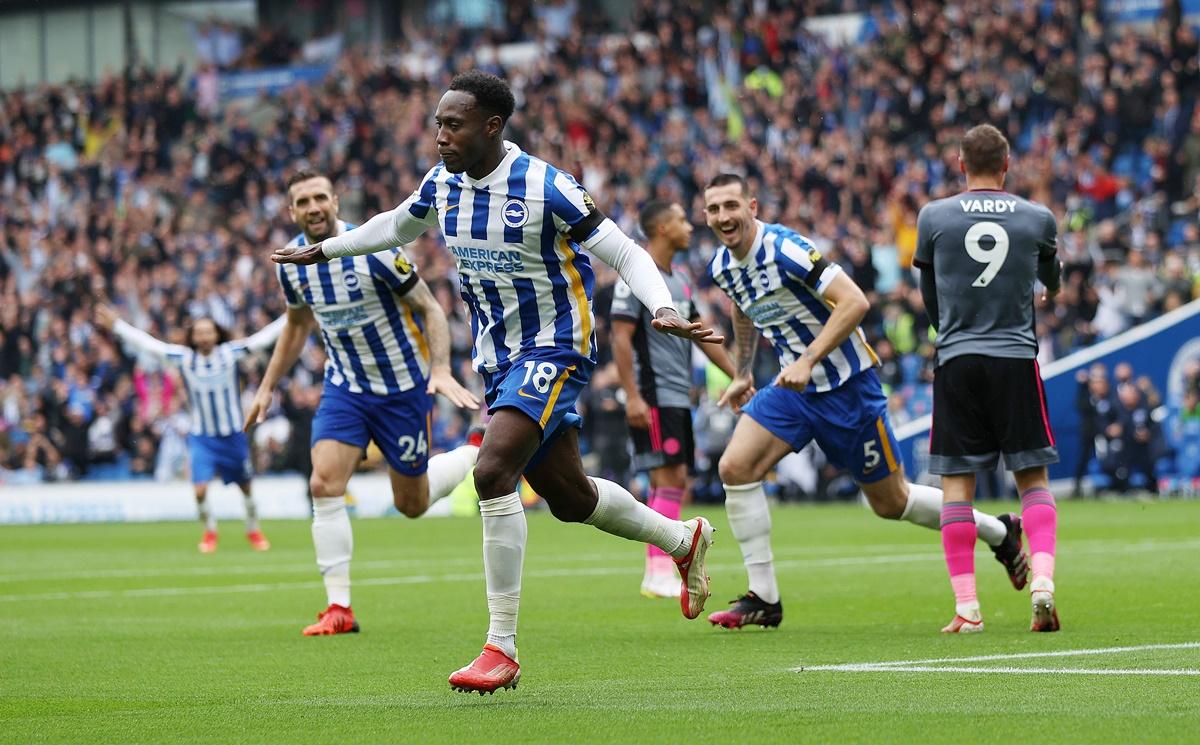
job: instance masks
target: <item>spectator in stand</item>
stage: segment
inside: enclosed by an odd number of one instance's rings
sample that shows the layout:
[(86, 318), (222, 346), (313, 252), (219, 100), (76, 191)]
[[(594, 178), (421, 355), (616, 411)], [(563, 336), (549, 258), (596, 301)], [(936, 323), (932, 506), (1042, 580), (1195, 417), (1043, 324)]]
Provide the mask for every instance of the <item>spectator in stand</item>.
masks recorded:
[(1141, 391), (1131, 382), (1122, 382), (1117, 389), (1118, 403), (1115, 420), (1106, 427), (1105, 432), (1109, 447), (1103, 467), (1112, 480), (1113, 489), (1120, 494), (1126, 494), (1131, 488), (1131, 477), (1137, 473), (1144, 477), (1143, 488), (1153, 493), (1158, 492), (1155, 443), (1161, 441), (1159, 425), (1154, 419)]
[(1114, 422), (1118, 404), (1110, 388), (1106, 369), (1102, 364), (1096, 363), (1088, 370), (1080, 370), (1076, 375), (1077, 384), (1076, 407), (1079, 417), (1079, 453), (1074, 472), (1074, 495), (1082, 495), (1082, 481), (1087, 472), (1090, 462), (1096, 455), (1096, 438), (1102, 436), (1106, 436), (1108, 426)]

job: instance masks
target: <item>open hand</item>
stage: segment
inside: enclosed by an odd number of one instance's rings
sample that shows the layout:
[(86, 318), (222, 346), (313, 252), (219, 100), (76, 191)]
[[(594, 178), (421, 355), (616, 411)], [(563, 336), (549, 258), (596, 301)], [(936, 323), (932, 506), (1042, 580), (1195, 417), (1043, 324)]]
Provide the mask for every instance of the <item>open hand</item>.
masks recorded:
[(119, 317), (115, 310), (111, 306), (101, 303), (96, 303), (94, 310), (96, 324), (107, 331), (111, 331)]
[(652, 322), (652, 326), (660, 332), (703, 343), (720, 344), (724, 343), (724, 335), (718, 335), (712, 328), (704, 328), (703, 324), (698, 322), (689, 322), (681, 316), (672, 308), (660, 308)]
[(275, 249), (270, 258), (274, 263), (309, 265), (329, 261), (322, 251), (322, 242), (313, 244), (293, 247), (287, 247)]
[(457, 407), (476, 411), (479, 407), (478, 399), (455, 379), (448, 368), (435, 368), (430, 371), (427, 390), (430, 395), (442, 395)]

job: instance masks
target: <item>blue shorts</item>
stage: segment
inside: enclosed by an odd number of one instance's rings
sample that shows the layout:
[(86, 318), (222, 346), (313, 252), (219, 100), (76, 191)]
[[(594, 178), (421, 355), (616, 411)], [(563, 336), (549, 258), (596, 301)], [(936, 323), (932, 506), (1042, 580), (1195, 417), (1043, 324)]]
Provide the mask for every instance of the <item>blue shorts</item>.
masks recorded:
[(311, 446), (322, 440), (332, 440), (365, 449), (373, 439), (390, 467), (403, 476), (418, 476), (426, 472), (431, 439), (431, 423), (432, 401), (423, 383), (412, 389), (394, 394), (382, 396), (366, 392), (353, 393), (325, 382), (319, 406), (314, 416), (311, 439)]
[(887, 416), (887, 399), (874, 369), (869, 369), (845, 381), (843, 385), (831, 391), (818, 393), (793, 391), (773, 384), (760, 390), (744, 409), (745, 413), (777, 437), (791, 445), (797, 452), (815, 438), (830, 463), (851, 473), (857, 483), (872, 483), (883, 479), (900, 469), (897, 444)]
[(482, 372), (485, 385), (485, 401), (490, 412), (503, 408), (517, 409), (539, 424), (542, 430), (542, 444), (527, 465), (535, 465), (543, 457), (547, 447), (556, 436), (570, 427), (581, 428), (582, 419), (575, 409), (575, 403), (588, 382), (594, 366), (593, 362), (573, 351), (550, 348), (536, 348), (522, 355), (508, 369), (495, 373)]
[(192, 482), (196, 484), (207, 483), (219, 475), (225, 484), (235, 483), (240, 484), (248, 483), (254, 473), (250, 456), (249, 440), (244, 432), (236, 432), (226, 436), (213, 436), (189, 434), (188, 439), (190, 453)]

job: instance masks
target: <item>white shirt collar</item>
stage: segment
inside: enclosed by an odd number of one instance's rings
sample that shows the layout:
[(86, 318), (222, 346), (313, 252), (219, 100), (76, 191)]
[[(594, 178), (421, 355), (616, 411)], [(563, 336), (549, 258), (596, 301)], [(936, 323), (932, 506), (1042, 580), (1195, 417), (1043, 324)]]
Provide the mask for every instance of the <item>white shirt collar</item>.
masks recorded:
[(461, 178), (464, 183), (473, 187), (488, 187), (497, 181), (506, 176), (512, 163), (522, 152), (518, 146), (506, 139), (503, 143), (506, 153), (495, 169), (481, 179), (473, 179), (465, 172), (461, 173)]

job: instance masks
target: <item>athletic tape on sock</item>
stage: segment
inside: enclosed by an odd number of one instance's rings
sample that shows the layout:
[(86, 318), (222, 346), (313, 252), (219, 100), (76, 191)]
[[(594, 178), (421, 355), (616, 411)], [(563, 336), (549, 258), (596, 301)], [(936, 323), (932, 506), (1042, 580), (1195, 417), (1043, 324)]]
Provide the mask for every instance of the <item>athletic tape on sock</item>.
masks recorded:
[(514, 492), (507, 495), (491, 499), (480, 501), (479, 506), (481, 516), (487, 517), (494, 516), (498, 517), (508, 515), (516, 514), (523, 511), (523, 506), (518, 492)]

